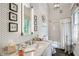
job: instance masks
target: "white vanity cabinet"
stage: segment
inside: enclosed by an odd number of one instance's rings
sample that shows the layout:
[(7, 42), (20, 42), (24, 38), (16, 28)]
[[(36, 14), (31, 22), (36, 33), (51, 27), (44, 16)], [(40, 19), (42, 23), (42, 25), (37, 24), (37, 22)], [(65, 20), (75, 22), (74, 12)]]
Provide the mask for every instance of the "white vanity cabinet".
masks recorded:
[(51, 56), (52, 55), (52, 51), (51, 46), (50, 44), (45, 50), (42, 55), (43, 56)]
[[(41, 42), (37, 41), (39, 42), (35, 43), (36, 45), (38, 43), (39, 45), (36, 49), (35, 45), (31, 45), (25, 49), (27, 50), (27, 51), (31, 49), (33, 49), (31, 50), (35, 49), (35, 51), (27, 53), (25, 53), (25, 56), (51, 56), (52, 54), (52, 50), (51, 43), (50, 43), (43, 41), (39, 41)], [(11, 56), (17, 56), (17, 50), (16, 52), (10, 55)], [(35, 48), (34, 49), (34, 47), (35, 47)]]
[(75, 56), (79, 56), (79, 43), (76, 43), (76, 45), (73, 51), (73, 52)]

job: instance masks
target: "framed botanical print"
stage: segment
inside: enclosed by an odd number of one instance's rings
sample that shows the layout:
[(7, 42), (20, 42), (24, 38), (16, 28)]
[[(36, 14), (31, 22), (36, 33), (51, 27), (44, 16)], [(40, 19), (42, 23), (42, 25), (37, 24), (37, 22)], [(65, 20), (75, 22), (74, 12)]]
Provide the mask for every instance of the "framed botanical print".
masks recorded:
[(38, 16), (34, 15), (34, 31), (37, 31), (37, 17)]
[(17, 21), (17, 14), (13, 13), (14, 12), (9, 12), (9, 20), (13, 21)]
[(37, 31), (37, 26), (34, 26), (34, 31)]
[(19, 24), (10, 22), (9, 25), (9, 32), (17, 32), (18, 30), (18, 25)]
[(37, 17), (38, 16), (34, 15), (34, 25), (37, 25)]
[(11, 11), (18, 12), (18, 5), (14, 3), (9, 3), (9, 8)]
[(34, 25), (37, 25), (37, 21), (34, 21)]
[(37, 20), (37, 16), (35, 14), (34, 16), (34, 20)]

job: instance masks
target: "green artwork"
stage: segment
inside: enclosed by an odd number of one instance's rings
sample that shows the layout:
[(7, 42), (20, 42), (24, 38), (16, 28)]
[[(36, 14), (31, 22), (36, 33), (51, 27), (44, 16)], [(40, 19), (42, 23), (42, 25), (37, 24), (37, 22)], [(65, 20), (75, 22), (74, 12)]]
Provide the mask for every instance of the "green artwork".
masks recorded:
[(27, 17), (24, 17), (24, 33), (28, 33), (29, 31), (29, 17), (25, 16)]

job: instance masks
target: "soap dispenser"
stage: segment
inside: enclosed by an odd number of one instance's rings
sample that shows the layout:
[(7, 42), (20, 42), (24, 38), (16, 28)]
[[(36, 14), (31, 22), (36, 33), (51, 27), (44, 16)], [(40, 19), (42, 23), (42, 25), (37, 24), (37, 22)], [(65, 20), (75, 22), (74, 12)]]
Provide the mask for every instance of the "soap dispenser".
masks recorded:
[(18, 51), (18, 55), (20, 56), (24, 56), (24, 50), (21, 46)]

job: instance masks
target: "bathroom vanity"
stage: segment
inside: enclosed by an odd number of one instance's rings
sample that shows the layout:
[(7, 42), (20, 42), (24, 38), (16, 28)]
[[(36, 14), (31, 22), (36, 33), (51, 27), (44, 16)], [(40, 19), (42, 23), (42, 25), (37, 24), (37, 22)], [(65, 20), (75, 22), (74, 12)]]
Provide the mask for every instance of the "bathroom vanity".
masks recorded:
[[(51, 56), (52, 55), (51, 44), (49, 42), (43, 41), (36, 41), (34, 44), (30, 45), (27, 46), (24, 50), (24, 56)], [(18, 56), (18, 49), (16, 52), (8, 55), (9, 56)]]

